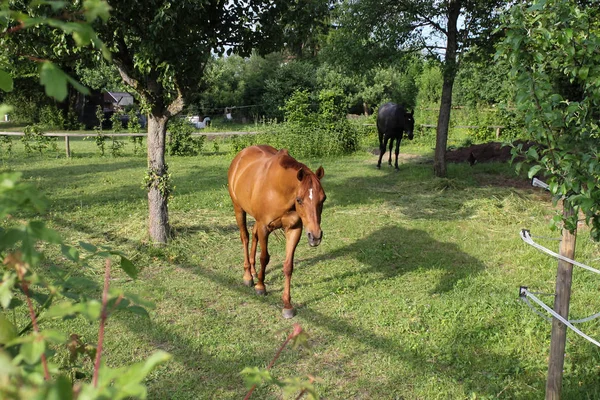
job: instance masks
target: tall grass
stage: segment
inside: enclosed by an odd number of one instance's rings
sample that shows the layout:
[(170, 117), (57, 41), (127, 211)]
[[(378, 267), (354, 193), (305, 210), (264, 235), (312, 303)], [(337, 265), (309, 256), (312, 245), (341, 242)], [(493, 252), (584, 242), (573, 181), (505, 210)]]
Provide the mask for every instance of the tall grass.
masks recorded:
[[(239, 236), (226, 186), (231, 140), (219, 140), (218, 152), (209, 142), (198, 157), (168, 157), (176, 192), (168, 208), (175, 236), (166, 248), (148, 246), (146, 196), (141, 186), (147, 160), (140, 156), (98, 157), (92, 141), (74, 141), (71, 146), (77, 157), (66, 159), (61, 154), (25, 155), (17, 142), (10, 157), (3, 156), (0, 171), (17, 170), (50, 198), (52, 205), (48, 214), (40, 216), (72, 242), (83, 240), (124, 250), (142, 270), (136, 282), (116, 273), (112, 286), (139, 293), (157, 304), (149, 319), (118, 313), (105, 331), (106, 362), (110, 365), (128, 364), (147, 356), (153, 349), (164, 349), (175, 356), (171, 362), (152, 373), (147, 383), (151, 399), (240, 399), (246, 391), (240, 373), (245, 366), (265, 367), (295, 321), (310, 334), (311, 348), (284, 352), (272, 372), (279, 377), (311, 375), (321, 378), (315, 386), (324, 399), (538, 399), (543, 397), (551, 325), (528, 309), (518, 298), (519, 285), (527, 285), (533, 291), (553, 293), (556, 262), (520, 241), (519, 230), (528, 227), (536, 236), (557, 236), (546, 227), (553, 211), (550, 196), (531, 187), (506, 164), (449, 165), (447, 179), (432, 178), (431, 149), (415, 140), (402, 142), (400, 173), (387, 168), (376, 170), (376, 156), (366, 150), (347, 156), (299, 159), (311, 167), (324, 166), (323, 186), (328, 197), (323, 213), (324, 242), (317, 248), (309, 248), (304, 238), (297, 249), (291, 297), (298, 313), (292, 322), (281, 318), (282, 268), (285, 244), (279, 235), (272, 235), (269, 250), (271, 258), (266, 279), (268, 295), (260, 298), (242, 284), (242, 257)], [(600, 398), (599, 351), (569, 331), (563, 394), (564, 399)], [(575, 270), (571, 314), (576, 319), (600, 310), (597, 278), (584, 271)], [(588, 239), (586, 228), (581, 228), (576, 254), (579, 261), (594, 263), (600, 256), (600, 247)], [(96, 297), (101, 292), (102, 264), (75, 272), (96, 282), (96, 286), (76, 288)], [(95, 330), (82, 320), (63, 322), (90, 342), (95, 341)], [(253, 398), (268, 399), (288, 398), (273, 387), (257, 387)], [(72, 268), (56, 249), (48, 248), (48, 263)], [(586, 334), (600, 336), (598, 320), (581, 325)], [(557, 241), (536, 239), (556, 251)], [(60, 363), (61, 348), (53, 361)]]

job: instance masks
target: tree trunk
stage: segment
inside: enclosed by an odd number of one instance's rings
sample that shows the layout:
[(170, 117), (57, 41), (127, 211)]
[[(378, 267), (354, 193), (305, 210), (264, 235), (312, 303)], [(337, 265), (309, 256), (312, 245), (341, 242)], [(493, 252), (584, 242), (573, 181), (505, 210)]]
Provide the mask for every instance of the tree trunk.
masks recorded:
[[(566, 344), (566, 340), (567, 326), (554, 317), (552, 321), (551, 341), (546, 388), (546, 400), (559, 400), (561, 395), (564, 360)], [(568, 321), (568, 317), (571, 292), (572, 275), (573, 265), (565, 261), (559, 259), (555, 287), (555, 292), (554, 311)], [(562, 239), (560, 245), (559, 254), (573, 260), (575, 255), (576, 235), (576, 231), (570, 232), (563, 228)], [(573, 216), (575, 211), (571, 205), (566, 200), (563, 204), (563, 215), (565, 219)]]
[(168, 201), (169, 193), (168, 182), (167, 168), (165, 161), (165, 148), (166, 126), (168, 121), (168, 117), (161, 115), (156, 115), (150, 114), (148, 122), (148, 134), (147, 138), (148, 158), (148, 168), (150, 177), (155, 179), (149, 182), (148, 193), (149, 221), (149, 235), (153, 243), (158, 244), (163, 244), (167, 242), (170, 231), (168, 219)]
[(434, 174), (438, 177), (446, 177), (447, 173), (446, 166), (446, 149), (447, 145), (449, 124), (452, 102), (452, 91), (457, 69), (457, 36), (458, 32), (457, 25), (458, 18), (460, 14), (460, 1), (450, 1), (448, 8), (447, 43), (444, 64), (443, 83), (440, 107), (437, 126), (436, 143), (434, 162)]

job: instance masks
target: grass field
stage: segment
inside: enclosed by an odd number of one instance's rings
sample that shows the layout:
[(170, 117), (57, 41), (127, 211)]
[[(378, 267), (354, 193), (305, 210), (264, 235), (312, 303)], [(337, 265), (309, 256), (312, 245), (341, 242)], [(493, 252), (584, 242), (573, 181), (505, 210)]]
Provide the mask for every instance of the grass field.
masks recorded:
[[(242, 255), (238, 232), (226, 186), (226, 173), (231, 157), (226, 139), (207, 143), (203, 154), (193, 158), (169, 157), (168, 162), (176, 189), (168, 210), (175, 235), (168, 246), (159, 250), (148, 245), (146, 230), (147, 206), (141, 183), (146, 166), (145, 156), (98, 157), (92, 141), (74, 141), (71, 146), (76, 157), (26, 156), (17, 143), (10, 158), (3, 154), (0, 171), (15, 170), (50, 198), (51, 208), (42, 218), (72, 243), (82, 240), (123, 250), (142, 270), (135, 282), (116, 270), (111, 285), (138, 293), (157, 304), (148, 318), (120, 313), (110, 320), (105, 340), (107, 364), (117, 366), (143, 359), (156, 349), (167, 350), (174, 358), (153, 372), (147, 383), (150, 399), (241, 399), (247, 390), (239, 373), (246, 366), (265, 367), (296, 321), (309, 333), (311, 349), (285, 350), (272, 372), (279, 377), (315, 375), (317, 392), (326, 399), (543, 399), (551, 326), (518, 299), (519, 286), (526, 285), (533, 291), (553, 293), (557, 262), (520, 241), (519, 229), (529, 228), (535, 236), (558, 237), (547, 228), (553, 209), (550, 196), (527, 186), (526, 178), (516, 176), (509, 164), (449, 164), (449, 179), (433, 179), (430, 148), (404, 142), (400, 151), (406, 156), (398, 173), (389, 168), (375, 169), (376, 156), (368, 151), (334, 159), (300, 160), (314, 169), (323, 164), (325, 175), (322, 182), (328, 198), (322, 216), (324, 240), (318, 248), (309, 248), (304, 237), (297, 250), (291, 297), (298, 314), (292, 321), (281, 318), (283, 235), (270, 236), (271, 259), (266, 280), (268, 295), (260, 298), (242, 284)], [(600, 399), (600, 352), (592, 345), (569, 331), (563, 388), (564, 399)], [(578, 268), (574, 274), (571, 317), (581, 318), (599, 311), (598, 277)], [(577, 259), (593, 266), (600, 256), (600, 248), (582, 227), (577, 245)], [(100, 259), (96, 265), (77, 272), (98, 284), (85, 289), (90, 296), (100, 297), (103, 265)], [(81, 333), (90, 343), (97, 339), (97, 327), (75, 319), (64, 330)], [(262, 386), (252, 396), (257, 399), (287, 398), (276, 388)], [(597, 320), (580, 325), (583, 332), (599, 338), (600, 326)], [(57, 249), (48, 247), (49, 263), (68, 266)], [(556, 251), (557, 241), (535, 239)], [(551, 305), (552, 297), (541, 297)]]

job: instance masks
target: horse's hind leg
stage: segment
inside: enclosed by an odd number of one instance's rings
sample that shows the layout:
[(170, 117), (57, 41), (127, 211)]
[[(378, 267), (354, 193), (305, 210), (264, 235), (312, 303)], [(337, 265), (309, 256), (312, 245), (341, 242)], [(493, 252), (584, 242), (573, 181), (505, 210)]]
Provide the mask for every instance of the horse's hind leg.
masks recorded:
[[(399, 155), (399, 151), (401, 140), (399, 139), (398, 138), (396, 142), (395, 155), (395, 169), (398, 170), (399, 170), (398, 159)], [(391, 157), (391, 152), (390, 155)]]
[(252, 236), (251, 247), (249, 257), (251, 274), (255, 278), (257, 277), (257, 273), (255, 267), (256, 256), (258, 241), (258, 225), (259, 224), (255, 223), (252, 230)]
[[(389, 158), (388, 163), (390, 167), (392, 164), (392, 154), (394, 142), (394, 139), (392, 138), (390, 139), (389, 148)], [(397, 142), (398, 144), (398, 141)]]
[(377, 166), (378, 170), (381, 166), (381, 163), (383, 155), (385, 154), (386, 148), (386, 144), (385, 144), (383, 135), (380, 132), (379, 137), (379, 150), (380, 150), (378, 162)]
[(245, 286), (253, 286), (254, 283), (251, 272), (249, 255), (248, 250), (249, 236), (247, 228), (246, 212), (242, 208), (235, 204), (234, 205), (234, 210), (237, 223), (240, 231), (240, 235), (242, 243), (244, 259), (244, 275), (243, 277)]

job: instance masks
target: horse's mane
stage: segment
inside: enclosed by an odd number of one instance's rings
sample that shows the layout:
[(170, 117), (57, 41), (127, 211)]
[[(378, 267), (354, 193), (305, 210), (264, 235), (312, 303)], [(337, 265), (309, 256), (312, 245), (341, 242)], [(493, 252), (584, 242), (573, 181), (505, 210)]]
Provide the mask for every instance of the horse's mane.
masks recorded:
[(279, 163), (283, 168), (287, 169), (291, 168), (297, 170), (304, 167), (304, 165), (299, 162), (289, 155), (289, 153), (287, 149), (280, 149), (277, 154), (280, 158)]

